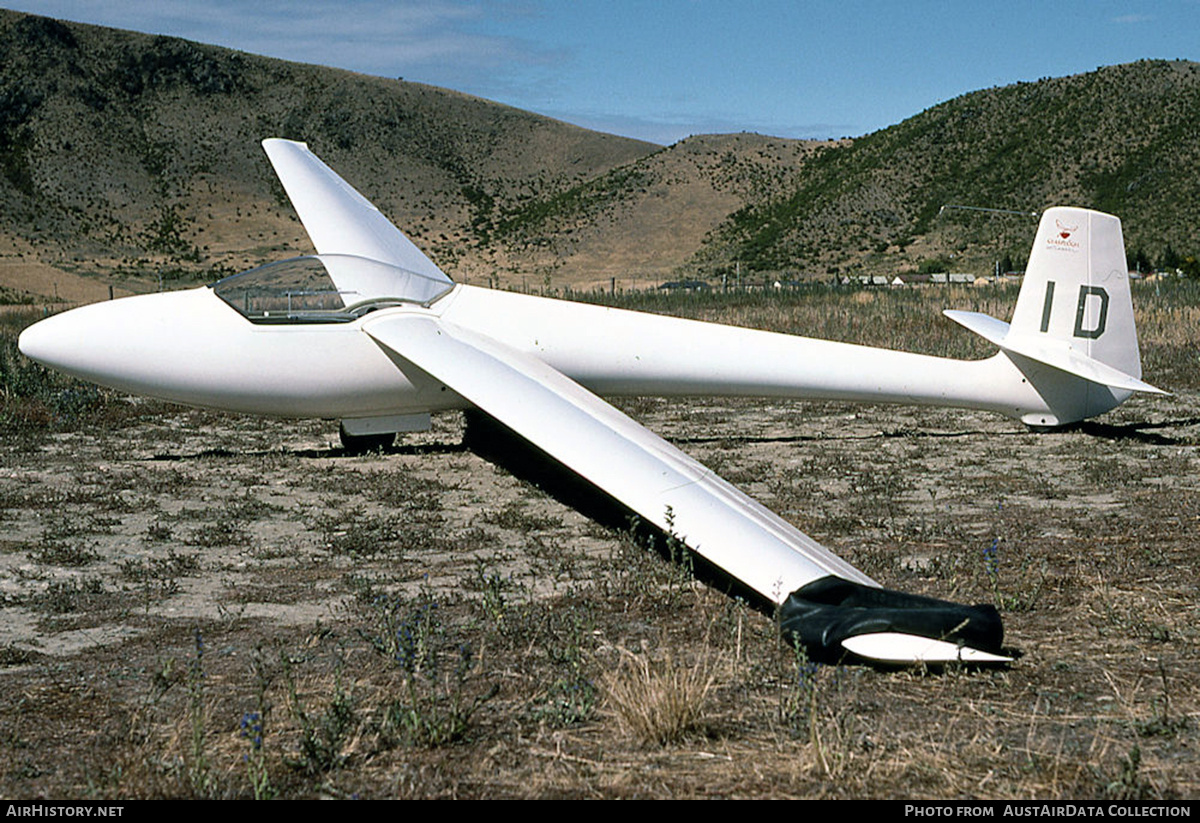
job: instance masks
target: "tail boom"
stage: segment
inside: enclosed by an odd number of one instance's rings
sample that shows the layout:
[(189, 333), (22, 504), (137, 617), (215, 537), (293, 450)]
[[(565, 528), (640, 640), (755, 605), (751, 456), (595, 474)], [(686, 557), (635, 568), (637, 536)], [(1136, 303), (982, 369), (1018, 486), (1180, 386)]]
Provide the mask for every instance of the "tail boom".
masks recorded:
[(944, 406), (993, 411), (1035, 426), (1060, 426), (1105, 413), (1136, 392), (1163, 393), (1142, 379), (1120, 220), (1112, 216), (1084, 209), (1059, 207), (1047, 210), (1041, 220), (1011, 324), (974, 312), (948, 311), (947, 316), (1000, 347), (998, 355), (979, 361), (963, 361), (560, 301), (554, 312), (541, 310), (543, 298), (459, 286), (446, 302), (445, 316), (538, 357), (600, 395), (728, 395)]
[[(490, 336), (537, 356), (601, 396), (748, 396), (983, 409), (1040, 426), (1068, 422), (1079, 409), (1065, 407), (1061, 398), (1056, 398), (1057, 411), (1038, 390), (1043, 378), (1030, 379), (1016, 359), (1003, 352), (977, 362), (951, 359), (560, 301), (554, 313), (540, 309), (542, 297), (494, 292), (460, 284), (443, 315), (457, 323), (483, 329)], [(1108, 397), (1109, 408), (1122, 400)]]

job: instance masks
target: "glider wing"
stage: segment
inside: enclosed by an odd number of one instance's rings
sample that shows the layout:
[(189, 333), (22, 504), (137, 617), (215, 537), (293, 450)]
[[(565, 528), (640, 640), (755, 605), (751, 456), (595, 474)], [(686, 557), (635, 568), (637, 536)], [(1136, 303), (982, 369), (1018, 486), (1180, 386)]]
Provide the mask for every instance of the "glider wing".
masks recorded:
[(304, 143), (272, 138), (263, 141), (263, 147), (318, 253), (324, 255), (350, 255), (382, 262), (428, 278), (451, 283), (450, 279), (370, 202), (312, 153)]
[(782, 603), (791, 592), (819, 578), (832, 575), (872, 587), (878, 584), (690, 457), (542, 361), (481, 334), (428, 316), (394, 315), (366, 321), (362, 329), (393, 355), (411, 362), (656, 526), (680, 538), (692, 550), (775, 603)]
[(1010, 659), (999, 653), (1002, 630), (998, 615), (989, 607), (971, 607), (884, 590), (877, 583), (693, 459), (544, 362), (485, 335), (432, 316), (406, 313), (367, 319), (362, 328), (403, 368), (418, 367), (638, 514), (680, 540), (694, 552), (779, 606), (781, 625), (817, 659), (838, 661), (848, 652), (886, 663), (1005, 662)]

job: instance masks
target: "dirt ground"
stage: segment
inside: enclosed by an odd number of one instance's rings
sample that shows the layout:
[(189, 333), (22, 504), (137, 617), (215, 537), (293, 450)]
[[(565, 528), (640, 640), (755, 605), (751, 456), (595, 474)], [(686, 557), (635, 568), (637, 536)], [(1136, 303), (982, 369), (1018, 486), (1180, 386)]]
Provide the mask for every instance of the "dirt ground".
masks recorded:
[[(624, 408), (871, 575), (895, 589), (999, 606), (1016, 663), (992, 670), (884, 671), (858, 666), (816, 666), (779, 642), (772, 619), (701, 583), (621, 530), (604, 527), (462, 446), (463, 416), (451, 413), (384, 453), (349, 456), (337, 445), (336, 424), (248, 419), (124, 399), (107, 401), (121, 412), (66, 431), (29, 431), (0, 443), (0, 797), (713, 797), (1162, 798), (1200, 796), (1197, 566), (1199, 418), (1192, 397), (1141, 398), (1078, 429), (1040, 434), (984, 413), (748, 400), (629, 401)], [(661, 704), (666, 718), (638, 719), (638, 709)]]

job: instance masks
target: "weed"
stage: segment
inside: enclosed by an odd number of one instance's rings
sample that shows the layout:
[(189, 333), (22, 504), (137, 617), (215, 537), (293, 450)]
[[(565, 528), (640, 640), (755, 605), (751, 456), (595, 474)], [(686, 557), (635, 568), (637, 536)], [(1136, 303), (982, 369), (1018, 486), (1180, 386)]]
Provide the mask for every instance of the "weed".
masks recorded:
[(192, 554), (178, 554), (172, 548), (165, 557), (153, 557), (148, 560), (149, 573), (152, 578), (166, 579), (198, 572), (200, 568), (199, 558)]
[(346, 760), (345, 747), (359, 724), (353, 696), (345, 686), (343, 678), (344, 662), (339, 654), (335, 669), (333, 691), (324, 710), (315, 715), (306, 709), (298, 688), (291, 658), (281, 651), (280, 657), (287, 686), (291, 711), (300, 728), (300, 760), (294, 764), (310, 774), (318, 774), (341, 768)]
[(1140, 773), (1141, 759), (1141, 748), (1135, 744), (1127, 756), (1121, 758), (1117, 774), (1109, 780), (1098, 774), (1104, 799), (1129, 801), (1153, 799), (1156, 795), (1155, 789), (1149, 780)]
[(153, 601), (172, 596), (181, 589), (177, 577), (198, 572), (201, 565), (195, 555), (180, 555), (171, 550), (166, 557), (151, 557), (147, 559), (130, 558), (120, 561), (118, 565), (124, 577), (136, 583), (141, 583), (146, 612)]
[(483, 518), (484, 522), (503, 528), (523, 533), (549, 530), (563, 527), (561, 518), (536, 515), (527, 511), (526, 505), (518, 501), (513, 501), (501, 509), (484, 512)]
[(45, 518), (41, 536), (43, 542), (51, 542), (64, 540), (76, 537), (87, 531), (78, 517), (69, 517), (58, 513)]
[(539, 702), (534, 712), (535, 718), (553, 727), (565, 727), (590, 720), (597, 701), (597, 693), (593, 681), (577, 672), (573, 676), (561, 677), (553, 681)]
[(1172, 717), (1171, 708), (1171, 700), (1165, 663), (1160, 659), (1158, 663), (1160, 679), (1162, 688), (1161, 693), (1151, 700), (1155, 710), (1151, 718), (1135, 724), (1135, 729), (1139, 736), (1146, 737), (1157, 736), (1172, 737), (1187, 726), (1188, 720), (1187, 716)]
[(547, 657), (558, 673), (544, 694), (534, 702), (533, 716), (540, 722), (544, 722), (554, 727), (563, 727), (589, 720), (597, 703), (597, 690), (593, 681), (588, 675), (583, 641), (584, 623), (577, 614), (566, 615), (565, 626), (557, 626), (542, 635), (547, 642)]
[(664, 540), (666, 549), (666, 553), (673, 569), (676, 569), (675, 582), (680, 586), (694, 582), (694, 557), (691, 551), (680, 537), (675, 533), (675, 514), (672, 507), (667, 505), (664, 514), (666, 525)]
[(80, 567), (88, 565), (100, 558), (99, 553), (88, 547), (76, 542), (67, 542), (43, 538), (40, 542), (30, 553), (31, 558), (39, 563), (63, 567)]
[(206, 675), (204, 667), (205, 644), (199, 627), (194, 630), (194, 656), (189, 667), (187, 679), (188, 694), (189, 748), (187, 763), (187, 774), (193, 794), (198, 797), (210, 797), (215, 787), (215, 778), (211, 771), (207, 750), (205, 690), (204, 685)]
[(1134, 597), (1132, 592), (1115, 590), (1105, 582), (1101, 581), (1094, 585), (1091, 609), (1093, 616), (1100, 619), (1096, 625), (1101, 635), (1110, 634), (1113, 628), (1119, 636), (1138, 637), (1158, 643), (1168, 643), (1172, 637), (1170, 625), (1151, 619), (1155, 610), (1163, 618), (1168, 620), (1168, 614), (1159, 607), (1153, 608), (1143, 599)]
[(1117, 458), (1091, 457), (1084, 463), (1082, 470), (1083, 477), (1098, 487), (1104, 489), (1109, 489), (1115, 486), (1129, 487), (1141, 484), (1144, 479), (1144, 471), (1141, 463), (1125, 462)]
[(256, 649), (251, 659), (252, 674), (256, 689), (255, 710), (243, 713), (240, 723), (240, 735), (247, 745), (247, 751), (244, 756), (249, 783), (255, 800), (273, 799), (275, 792), (270, 781), (266, 753), (267, 725), (271, 707), (266, 695), (272, 679), (267, 666), (267, 659), (261, 647)]
[(435, 479), (421, 478), (409, 473), (393, 471), (366, 472), (360, 481), (361, 491), (371, 498), (389, 507), (403, 509), (406, 513), (417, 512), (424, 512), (428, 518), (443, 509), (442, 498), (448, 487)]
[[(670, 607), (678, 605), (681, 595), (686, 591), (694, 591), (695, 583), (692, 553), (679, 537), (668, 531), (664, 532), (645, 525), (637, 518), (631, 518), (627, 530), (621, 533), (615, 555), (609, 564), (610, 576), (601, 582), (609, 589), (606, 594), (626, 598), (635, 602), (651, 602)], [(667, 515), (672, 526), (675, 519), (668, 506)]]
[(473, 575), (463, 582), (465, 586), (480, 593), (479, 607), (488, 630), (503, 630), (508, 606), (509, 594), (517, 588), (511, 574), (506, 577), (497, 572), (488, 572), (486, 562), (481, 558), (477, 558)]
[(152, 579), (160, 581), (199, 571), (200, 563), (195, 554), (177, 554), (171, 548), (166, 557), (136, 558), (129, 558), (120, 561), (119, 565), (122, 575), (134, 582), (143, 582)]
[(256, 497), (247, 489), (239, 496), (224, 502), (224, 516), (231, 521), (242, 521), (259, 519), (265, 515), (282, 511), (282, 507), (262, 500)]
[(0, 646), (0, 667), (17, 666), (27, 665), (37, 661), (41, 656), (39, 653), (11, 645)]
[(324, 544), (332, 553), (363, 557), (372, 556), (398, 549), (400, 541), (412, 539), (412, 535), (402, 527), (399, 518), (382, 515), (367, 515), (361, 507), (356, 507), (345, 513), (321, 515), (318, 519), (317, 526)]
[(462, 740), (466, 735), (472, 717), (479, 708), (498, 693), (498, 686), (493, 686), (482, 694), (468, 695), (466, 685), (475, 661), (470, 648), (464, 644), (459, 646), (451, 670), (443, 671), (444, 662), (423, 671), (404, 670), (404, 697), (391, 702), (385, 709), (382, 729), (386, 737), (398, 738), (412, 745), (435, 747)]
[(779, 713), (780, 719), (784, 726), (797, 735), (805, 731), (811, 732), (816, 722), (817, 711), (818, 685), (817, 681), (821, 668), (819, 664), (809, 659), (803, 647), (796, 645), (791, 647), (792, 653), (788, 675), (781, 683)]
[(194, 478), (173, 467), (168, 469), (149, 472), (144, 479), (141, 487), (148, 493), (173, 497), (179, 497), (193, 484)]
[(213, 522), (204, 524), (193, 530), (186, 540), (187, 544), (201, 547), (209, 548), (244, 545), (248, 540), (248, 534), (240, 523), (226, 517), (222, 517)]
[(74, 613), (94, 603), (105, 592), (102, 581), (98, 578), (86, 578), (79, 580), (72, 578), (67, 580), (51, 581), (44, 592), (32, 599), (32, 605), (52, 614), (60, 615)]
[(269, 799), (271, 795), (269, 776), (267, 771), (264, 751), (265, 731), (265, 718), (260, 712), (247, 712), (242, 715), (240, 723), (240, 737), (247, 742), (248, 750), (244, 756), (249, 780), (255, 800)]
[(465, 736), (474, 712), (498, 693), (498, 686), (493, 686), (482, 694), (471, 694), (470, 677), (476, 661), (468, 643), (453, 641), (442, 621), (440, 608), (429, 592), (423, 591), (414, 604), (398, 597), (382, 598), (374, 604), (376, 629), (365, 636), (374, 649), (394, 665), (402, 680), (401, 696), (387, 703), (379, 729), (386, 742), (435, 747), (460, 740)]
[(384, 579), (376, 575), (362, 574), (352, 571), (345, 574), (343, 580), (347, 588), (352, 594), (355, 603), (365, 606), (372, 606), (384, 595), (379, 585)]
[(982, 555), (985, 579), (992, 592), (997, 608), (1012, 612), (1026, 612), (1034, 609), (1046, 586), (1046, 567), (1044, 563), (1039, 568), (1036, 581), (1031, 584), (1028, 578), (1031, 572), (1027, 563), (1018, 568), (1017, 594), (1007, 594), (1002, 591), (1000, 579), (1002, 540), (998, 537), (994, 537), (991, 543), (983, 550)]

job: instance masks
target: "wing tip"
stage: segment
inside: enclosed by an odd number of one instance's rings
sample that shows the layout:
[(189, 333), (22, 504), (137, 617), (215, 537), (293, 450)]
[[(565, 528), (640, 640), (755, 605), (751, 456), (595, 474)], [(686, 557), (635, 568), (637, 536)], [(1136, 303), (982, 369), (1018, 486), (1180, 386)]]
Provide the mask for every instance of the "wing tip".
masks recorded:
[(268, 137), (261, 140), (261, 145), (265, 148), (275, 145), (290, 145), (308, 149), (308, 145), (305, 141), (301, 141), (277, 137)]
[(875, 663), (887, 665), (941, 665), (955, 663), (979, 666), (1005, 665), (1014, 661), (1013, 657), (992, 652), (988, 652), (965, 645), (901, 632), (878, 632), (856, 635), (842, 640), (842, 647), (857, 656)]

